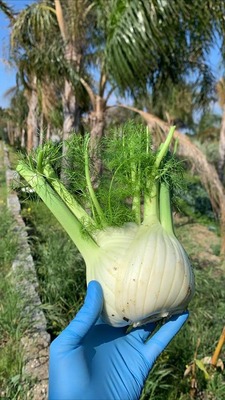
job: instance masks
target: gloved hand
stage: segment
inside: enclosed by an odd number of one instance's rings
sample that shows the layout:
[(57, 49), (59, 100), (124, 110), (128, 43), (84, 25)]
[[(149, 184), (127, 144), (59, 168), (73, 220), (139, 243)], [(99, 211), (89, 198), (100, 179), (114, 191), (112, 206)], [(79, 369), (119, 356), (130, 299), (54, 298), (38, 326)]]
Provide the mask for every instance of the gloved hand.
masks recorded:
[(95, 281), (89, 282), (85, 303), (74, 319), (68, 326), (52, 343), (50, 349), (49, 388), (49, 400), (123, 400), (139, 398), (146, 378), (156, 359), (184, 324), (188, 317), (188, 313), (173, 317), (160, 328), (151, 339), (145, 342), (155, 327), (155, 323), (151, 323), (135, 329), (126, 335), (126, 328), (114, 328), (102, 322), (99, 318), (103, 304), (103, 296), (100, 284)]

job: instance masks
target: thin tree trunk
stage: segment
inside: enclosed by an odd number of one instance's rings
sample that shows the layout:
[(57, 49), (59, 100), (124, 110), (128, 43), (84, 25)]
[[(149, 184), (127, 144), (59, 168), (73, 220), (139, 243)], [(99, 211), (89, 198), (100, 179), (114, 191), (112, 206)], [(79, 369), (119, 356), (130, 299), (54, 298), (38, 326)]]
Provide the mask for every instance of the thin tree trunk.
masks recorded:
[(25, 148), (25, 134), (26, 132), (24, 128), (22, 128), (21, 133), (21, 143), (20, 144), (21, 148)]
[(39, 134), (39, 143), (37, 143), (41, 146), (43, 145), (44, 139), (44, 115), (42, 110), (40, 117), (40, 121)]
[(49, 141), (51, 137), (51, 125), (48, 121), (47, 125), (46, 136), (46, 141)]
[[(81, 115), (80, 108), (77, 101), (72, 83), (69, 80), (65, 79), (64, 86), (64, 92), (62, 97), (64, 122), (63, 125), (63, 145), (62, 152), (64, 157), (62, 159), (61, 172), (60, 176), (65, 185), (69, 182), (65, 172), (65, 167), (70, 168), (67, 161), (67, 166), (64, 164), (66, 163), (65, 158), (67, 150), (66, 142), (70, 136), (74, 132), (79, 132), (81, 125)], [(64, 56), (69, 66), (74, 68), (76, 72), (80, 71), (81, 60), (82, 58), (82, 52), (80, 47), (79, 49), (79, 44), (74, 42), (74, 39), (69, 32), (67, 28), (67, 24), (64, 18), (62, 5), (61, 4), (61, 0), (54, 0), (56, 15), (57, 20), (61, 34), (61, 36), (64, 42), (65, 48)]]
[(63, 104), (63, 114), (64, 118), (63, 123), (63, 144), (62, 153), (63, 155), (61, 169), (61, 173), (60, 175), (61, 179), (65, 185), (69, 183), (65, 172), (65, 168), (69, 168), (68, 164), (69, 160), (66, 160), (67, 148), (67, 142), (71, 135), (71, 134), (79, 131), (80, 123), (81, 119), (79, 109), (73, 87), (71, 82), (65, 80), (63, 98), (62, 100)]
[(68, 140), (69, 136), (70, 138), (71, 133), (78, 130), (80, 126), (80, 114), (77, 109), (78, 107), (75, 94), (74, 89), (71, 82), (65, 80), (63, 98), (63, 114), (64, 118), (63, 125), (63, 140)]
[(218, 171), (219, 177), (222, 183), (224, 184), (225, 178), (224, 174), (225, 160), (225, 106), (223, 106), (223, 113), (222, 117), (220, 133), (219, 146), (219, 154), (218, 167)]
[(106, 88), (107, 80), (106, 74), (102, 71), (99, 84), (99, 91), (96, 95), (87, 82), (82, 78), (80, 80), (82, 84), (88, 93), (93, 110), (89, 115), (90, 129), (91, 127), (90, 138), (90, 153), (92, 170), (91, 171), (91, 176), (93, 188), (97, 188), (99, 184), (99, 180), (101, 176), (102, 172), (102, 164), (100, 142), (102, 137), (104, 133), (105, 121), (105, 115), (107, 102), (110, 96), (115, 89), (113, 86), (106, 96), (104, 96), (104, 92)]
[(28, 96), (28, 105), (29, 109), (27, 119), (27, 152), (29, 152), (33, 149), (34, 149), (38, 146), (38, 142), (37, 129), (38, 128), (37, 115), (38, 99), (36, 89), (35, 91), (36, 85), (36, 77), (34, 77), (32, 81), (32, 88)]
[(104, 133), (105, 119), (105, 112), (106, 104), (105, 100), (99, 96), (95, 96), (95, 110), (91, 112), (89, 117), (91, 130), (90, 133), (90, 149), (91, 163), (92, 167), (91, 174), (92, 184), (94, 188), (97, 188), (99, 184), (99, 179), (102, 173), (102, 164), (101, 155), (100, 142), (102, 137)]
[(13, 132), (12, 125), (11, 121), (7, 121), (7, 130), (9, 143), (12, 147), (14, 144), (14, 136)]
[(20, 129), (19, 126), (16, 126), (14, 129), (14, 143), (17, 145), (15, 146), (19, 145), (20, 141), (20, 135), (21, 137), (20, 133)]
[[(63, 125), (63, 146), (62, 151), (63, 155), (61, 168), (61, 172), (60, 176), (65, 185), (69, 183), (65, 173), (65, 168), (71, 168), (68, 164), (69, 160), (65, 161), (66, 158), (67, 148), (66, 142), (73, 133), (77, 133), (82, 131), (81, 124), (81, 110), (77, 100), (74, 88), (71, 82), (65, 79), (64, 86), (64, 91), (62, 99), (63, 109), (63, 116), (64, 120)], [(80, 62), (80, 56), (76, 54), (76, 52), (72, 44), (66, 45), (65, 57), (69, 64), (74, 65), (77, 71), (79, 70)]]
[[(80, 130), (81, 122), (81, 115), (77, 101), (72, 83), (65, 78), (64, 86), (63, 101), (63, 113), (64, 117), (63, 130), (63, 141), (67, 140), (72, 132), (77, 132)], [(61, 34), (63, 40), (65, 45), (65, 49), (64, 56), (69, 65), (74, 68), (76, 72), (79, 72), (81, 63), (82, 55), (81, 49), (76, 47), (77, 43), (74, 43), (73, 39), (69, 35), (63, 13), (62, 5), (61, 4), (61, 0), (54, 0), (55, 8), (56, 12), (56, 16)], [(63, 153), (67, 150), (64, 146)]]
[[(72, 132), (79, 132), (81, 128), (81, 110), (79, 105), (77, 99), (74, 88), (71, 82), (65, 79), (64, 87), (63, 100), (63, 113), (64, 117), (63, 130), (63, 141), (68, 140)], [(82, 56), (77, 52), (74, 43), (68, 43), (65, 48), (65, 58), (67, 61), (75, 70), (78, 73), (80, 69), (80, 65)]]

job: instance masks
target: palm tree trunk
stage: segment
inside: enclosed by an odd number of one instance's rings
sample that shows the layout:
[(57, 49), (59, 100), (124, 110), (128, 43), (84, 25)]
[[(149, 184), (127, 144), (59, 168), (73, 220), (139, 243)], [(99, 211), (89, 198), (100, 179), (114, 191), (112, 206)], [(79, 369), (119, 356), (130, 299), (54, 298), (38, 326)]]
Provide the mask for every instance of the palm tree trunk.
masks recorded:
[(114, 87), (111, 88), (106, 97), (104, 97), (104, 93), (106, 86), (107, 82), (107, 78), (104, 72), (102, 72), (99, 84), (99, 94), (95, 94), (94, 92), (87, 82), (83, 78), (79, 79), (86, 90), (89, 96), (91, 104), (93, 109), (89, 115), (90, 131), (90, 154), (92, 165), (91, 177), (93, 188), (97, 188), (99, 184), (99, 178), (101, 177), (102, 169), (102, 165), (100, 143), (102, 137), (104, 133), (105, 121), (105, 115), (107, 102), (114, 89)]
[[(72, 84), (69, 80), (65, 79), (64, 86), (64, 91), (62, 99), (63, 105), (63, 114), (64, 118), (63, 127), (63, 154), (65, 155), (66, 150), (65, 141), (67, 141), (72, 132), (79, 132), (81, 125), (81, 117), (80, 108), (77, 102), (74, 89)], [(82, 56), (76, 48), (75, 44), (67, 32), (66, 25), (64, 18), (63, 11), (60, 0), (54, 0), (56, 15), (58, 23), (62, 38), (65, 44), (65, 51), (64, 55), (66, 60), (71, 67), (74, 67), (77, 72), (79, 73)]]
[(25, 148), (25, 134), (26, 132), (24, 128), (22, 128), (21, 133), (21, 140), (20, 144), (21, 148)]
[(39, 143), (37, 143), (41, 146), (43, 145), (44, 141), (44, 115), (42, 110), (41, 113), (39, 120)]
[(38, 100), (36, 91), (32, 89), (30, 98), (28, 104), (29, 109), (27, 119), (27, 152), (29, 152), (33, 149), (35, 149), (38, 145), (37, 126), (38, 128), (37, 117), (37, 110)]
[(225, 104), (223, 107), (223, 112), (221, 126), (220, 132), (219, 147), (219, 154), (218, 167), (218, 171), (219, 177), (222, 183), (224, 184), (225, 178), (224, 174), (225, 160)]
[(99, 184), (99, 179), (102, 173), (102, 164), (101, 155), (100, 142), (102, 137), (104, 133), (105, 119), (105, 114), (106, 104), (105, 99), (99, 96), (95, 96), (95, 109), (91, 112), (89, 117), (90, 125), (90, 153), (92, 168), (91, 174), (92, 184), (94, 188), (97, 188)]
[(72, 83), (67, 80), (65, 80), (63, 98), (63, 114), (64, 118), (63, 127), (63, 140), (68, 140), (72, 132), (75, 132), (79, 130), (80, 126), (80, 116), (79, 107), (77, 103), (75, 94), (74, 89)]
[[(63, 155), (61, 168), (61, 172), (60, 176), (65, 185), (69, 183), (65, 173), (65, 167), (69, 168), (69, 160), (65, 161), (66, 159), (67, 147), (66, 143), (69, 138), (73, 133), (77, 133), (82, 131), (81, 122), (81, 109), (77, 101), (77, 98), (72, 83), (65, 78), (64, 87), (64, 92), (62, 97), (63, 111), (63, 144), (62, 153)], [(75, 66), (76, 70), (79, 71), (79, 62), (80, 58), (77, 54), (72, 44), (66, 45), (65, 57), (70, 64)]]
[(35, 75), (31, 80), (31, 88), (26, 94), (28, 107), (27, 126), (27, 142), (26, 146), (28, 154), (32, 149), (35, 149), (38, 145), (38, 137), (37, 132), (38, 128), (37, 113), (38, 101), (38, 97), (36, 89), (37, 79)]
[(17, 125), (14, 129), (14, 142), (16, 145), (17, 146), (18, 146), (20, 142), (20, 138), (21, 134), (20, 127), (18, 126)]
[(62, 155), (63, 153), (60, 178), (66, 186), (69, 182), (65, 172), (65, 167), (69, 168), (69, 160), (66, 160), (67, 146), (67, 141), (71, 135), (71, 134), (76, 133), (80, 131), (81, 121), (81, 117), (80, 108), (77, 103), (75, 94), (74, 89), (72, 83), (65, 79), (64, 87), (64, 91), (62, 100), (63, 106), (63, 140)]
[(7, 132), (9, 144), (12, 146), (14, 145), (14, 135), (13, 131), (12, 122), (8, 120), (7, 123)]
[(47, 124), (46, 137), (46, 141), (49, 141), (51, 137), (51, 125), (49, 121)]

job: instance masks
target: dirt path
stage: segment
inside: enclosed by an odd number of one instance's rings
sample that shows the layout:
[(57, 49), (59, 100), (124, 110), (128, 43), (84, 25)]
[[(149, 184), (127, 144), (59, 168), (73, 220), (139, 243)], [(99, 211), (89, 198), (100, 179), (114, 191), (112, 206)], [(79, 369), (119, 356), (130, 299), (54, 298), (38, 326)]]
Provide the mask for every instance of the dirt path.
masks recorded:
[(220, 251), (220, 238), (217, 233), (213, 226), (206, 226), (199, 223), (195, 223), (193, 222), (189, 223), (187, 219), (176, 219), (176, 233), (187, 252), (192, 261), (196, 261), (199, 265), (206, 266), (218, 266), (221, 264)]

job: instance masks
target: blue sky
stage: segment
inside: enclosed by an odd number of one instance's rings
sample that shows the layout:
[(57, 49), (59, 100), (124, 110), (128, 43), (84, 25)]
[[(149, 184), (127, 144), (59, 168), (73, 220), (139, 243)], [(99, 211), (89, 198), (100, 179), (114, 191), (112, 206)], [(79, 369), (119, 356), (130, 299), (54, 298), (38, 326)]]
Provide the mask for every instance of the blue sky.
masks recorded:
[[(8, 103), (9, 103), (9, 99), (5, 98), (4, 93), (11, 87), (15, 86), (16, 80), (16, 70), (10, 67), (7, 61), (8, 57), (9, 50), (9, 21), (5, 15), (0, 11), (0, 107), (7, 107)], [(25, 6), (30, 4), (34, 2), (34, 0), (5, 0), (6, 4), (12, 7), (15, 11), (19, 11), (25, 7)]]
[[(16, 78), (16, 70), (10, 67), (7, 61), (8, 57), (9, 39), (9, 22), (6, 16), (0, 11), (0, 107), (6, 107), (9, 103), (9, 99), (4, 96), (4, 93), (11, 87), (15, 86)], [(223, 75), (223, 71), (220, 65), (219, 54), (219, 48), (215, 47), (211, 52), (209, 57), (209, 61), (217, 80)], [(5, 0), (8, 5), (12, 7), (16, 11), (23, 9), (27, 5), (32, 3), (36, 0)], [(216, 105), (214, 110), (218, 111), (218, 106)]]

